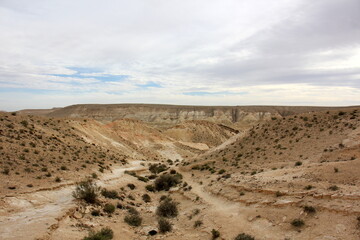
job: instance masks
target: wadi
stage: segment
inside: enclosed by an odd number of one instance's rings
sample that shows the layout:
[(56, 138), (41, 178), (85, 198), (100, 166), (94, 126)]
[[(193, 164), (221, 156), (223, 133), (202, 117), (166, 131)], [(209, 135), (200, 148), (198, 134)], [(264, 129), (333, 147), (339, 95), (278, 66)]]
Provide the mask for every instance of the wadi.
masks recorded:
[(0, 112), (0, 239), (17, 240), (22, 239), (57, 240), (156, 239), (294, 240), (360, 240), (360, 107), (220, 106), (190, 106), (135, 104), (84, 104), (52, 109), (29, 109), (13, 112)]

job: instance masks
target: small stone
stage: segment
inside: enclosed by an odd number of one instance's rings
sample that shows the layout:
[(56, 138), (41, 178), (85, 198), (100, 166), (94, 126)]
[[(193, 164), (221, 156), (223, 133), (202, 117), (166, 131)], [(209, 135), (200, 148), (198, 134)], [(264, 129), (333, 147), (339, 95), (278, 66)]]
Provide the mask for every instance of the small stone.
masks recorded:
[(83, 217), (81, 213), (79, 212), (75, 212), (73, 215), (73, 217), (77, 219), (81, 219)]

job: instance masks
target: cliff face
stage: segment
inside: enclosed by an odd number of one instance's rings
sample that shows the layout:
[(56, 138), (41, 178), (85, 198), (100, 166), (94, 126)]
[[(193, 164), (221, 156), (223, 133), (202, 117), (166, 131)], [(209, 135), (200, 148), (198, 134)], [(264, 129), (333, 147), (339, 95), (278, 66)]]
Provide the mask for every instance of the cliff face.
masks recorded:
[(270, 119), (273, 117), (280, 117), (305, 112), (325, 110), (331, 108), (315, 107), (287, 107), (265, 106), (187, 106), (165, 105), (137, 104), (86, 104), (82, 105), (74, 105), (53, 111), (47, 115), (54, 117), (92, 118), (104, 122), (110, 122), (119, 119), (127, 118), (140, 120), (145, 122), (159, 124), (177, 124), (185, 121), (194, 120), (205, 120), (217, 123), (224, 123), (228, 124), (241, 123), (251, 123)]

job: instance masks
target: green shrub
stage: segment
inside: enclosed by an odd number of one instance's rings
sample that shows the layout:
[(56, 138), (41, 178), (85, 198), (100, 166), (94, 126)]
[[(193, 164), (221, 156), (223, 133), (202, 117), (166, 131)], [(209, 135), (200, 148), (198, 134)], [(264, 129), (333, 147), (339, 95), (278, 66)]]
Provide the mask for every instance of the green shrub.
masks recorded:
[(98, 194), (99, 196), (100, 188), (91, 180), (86, 180), (77, 184), (77, 185), (73, 193), (73, 197), (77, 199), (81, 199), (88, 203), (92, 204), (97, 202)]
[(304, 206), (304, 211), (308, 213), (315, 213), (316, 211), (316, 209), (314, 207), (310, 206)]
[(92, 210), (91, 215), (94, 216), (100, 216), (100, 211), (98, 210)]
[(119, 199), (119, 196), (117, 191), (113, 190), (102, 189), (101, 192), (102, 195), (106, 198), (115, 199)]
[(113, 239), (113, 231), (109, 228), (103, 228), (98, 232), (91, 232), (88, 237), (83, 238), (83, 240), (108, 240)]
[(106, 203), (103, 209), (104, 211), (105, 212), (109, 214), (113, 213), (115, 210), (115, 206), (112, 204), (107, 203), (107, 205)]
[(148, 178), (141, 176), (137, 176), (137, 179), (140, 181), (147, 182), (150, 180)]
[(194, 227), (195, 228), (200, 227), (203, 223), (201, 220), (197, 220), (196, 222), (195, 220)]
[(155, 187), (152, 185), (147, 185), (146, 184), (145, 189), (150, 192), (155, 192)]
[(130, 183), (126, 185), (132, 190), (134, 190), (136, 187), (134, 184)]
[(151, 197), (147, 194), (143, 194), (142, 197), (143, 201), (147, 203), (150, 202), (151, 202)]
[(166, 165), (162, 164), (150, 164), (149, 169), (149, 171), (155, 174), (157, 174), (167, 170), (167, 169)]
[(239, 234), (235, 239), (236, 240), (255, 240), (255, 238), (250, 235), (243, 233)]
[(212, 235), (212, 239), (216, 239), (220, 237), (220, 232), (218, 230), (212, 229), (211, 233)]
[(131, 207), (127, 207), (128, 213), (131, 214), (135, 215), (139, 215), (139, 213), (135, 208)]
[(175, 186), (181, 182), (179, 175), (172, 175), (166, 174), (161, 176), (155, 180), (155, 188), (157, 191), (161, 191), (163, 190), (168, 191), (170, 188)]
[(125, 222), (132, 226), (135, 226), (136, 227), (141, 225), (142, 221), (142, 217), (140, 215), (136, 214), (129, 214), (125, 216), (124, 219)]
[(10, 169), (8, 168), (4, 168), (2, 172), (4, 175), (9, 175), (10, 171)]
[(172, 229), (172, 224), (167, 220), (163, 218), (160, 218), (158, 221), (159, 230), (161, 233), (170, 232)]
[(170, 199), (166, 199), (161, 202), (156, 211), (156, 214), (161, 217), (176, 217), (178, 214), (177, 203), (174, 202)]
[(304, 225), (304, 221), (300, 219), (295, 219), (291, 222), (291, 226), (292, 225), (295, 227), (302, 227)]

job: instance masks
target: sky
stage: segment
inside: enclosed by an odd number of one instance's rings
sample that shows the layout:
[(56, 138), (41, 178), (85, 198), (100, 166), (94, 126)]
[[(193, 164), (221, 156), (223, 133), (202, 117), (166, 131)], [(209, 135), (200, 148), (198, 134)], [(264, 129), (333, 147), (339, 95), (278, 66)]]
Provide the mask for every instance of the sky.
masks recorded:
[(360, 0), (141, 0), (76, 0), (0, 0), (0, 110), (11, 111), (29, 108), (48, 108), (87, 103), (148, 103), (194, 105), (302, 105), (335, 106), (360, 105)]

